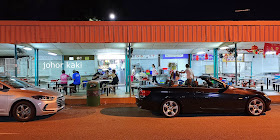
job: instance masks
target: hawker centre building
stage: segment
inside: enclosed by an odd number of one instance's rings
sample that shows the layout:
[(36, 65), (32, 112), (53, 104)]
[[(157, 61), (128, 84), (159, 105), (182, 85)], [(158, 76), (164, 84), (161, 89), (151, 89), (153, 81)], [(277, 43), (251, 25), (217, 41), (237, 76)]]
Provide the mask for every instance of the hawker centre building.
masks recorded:
[[(157, 83), (163, 84), (172, 77), (170, 77), (171, 72), (181, 71), (186, 69), (184, 65), (189, 64), (195, 76), (208, 75), (218, 78), (230, 85), (235, 85), (267, 91), (274, 91), (272, 83), (277, 82), (280, 71), (279, 59), (280, 45), (280, 21), (0, 21), (0, 71), (1, 75), (16, 77), (40, 87), (45, 88), (56, 89), (60, 79), (61, 71), (65, 70), (66, 74), (72, 76), (73, 70), (78, 71), (81, 76), (81, 82), (76, 93), (66, 95), (66, 99), (83, 99), (87, 98), (85, 84), (93, 78), (97, 71), (105, 74), (107, 70), (111, 73), (115, 69), (119, 79), (118, 85), (115, 90), (107, 93), (106, 89), (101, 91), (101, 97), (104, 102), (120, 102), (124, 101), (135, 102), (135, 96), (137, 93), (137, 87), (147, 84), (152, 84), (152, 64), (154, 64), (157, 70)], [(105, 88), (110, 81), (104, 77), (99, 77), (105, 84), (100, 88)], [(179, 83), (186, 81), (186, 74), (181, 74), (178, 79)], [(74, 82), (69, 79), (68, 84)]]

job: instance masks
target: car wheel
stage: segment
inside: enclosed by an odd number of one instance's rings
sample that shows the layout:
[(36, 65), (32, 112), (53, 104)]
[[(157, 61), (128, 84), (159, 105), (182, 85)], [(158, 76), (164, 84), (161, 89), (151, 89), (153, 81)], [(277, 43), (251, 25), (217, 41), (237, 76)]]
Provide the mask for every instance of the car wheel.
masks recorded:
[(170, 100), (165, 100), (162, 105), (161, 108), (163, 116), (164, 115), (167, 117), (173, 117), (177, 116), (180, 112), (180, 107), (178, 103), (176, 102), (178, 101)]
[(17, 103), (16, 103), (13, 108), (12, 113), (13, 117), (18, 121), (25, 122), (32, 120), (35, 118), (35, 109), (32, 103), (31, 103), (27, 101), (21, 101)]
[(260, 98), (259, 97), (255, 97), (251, 99), (250, 99), (247, 105), (247, 110), (248, 114), (254, 116), (258, 116), (264, 113), (265, 109), (265, 105), (264, 101)]

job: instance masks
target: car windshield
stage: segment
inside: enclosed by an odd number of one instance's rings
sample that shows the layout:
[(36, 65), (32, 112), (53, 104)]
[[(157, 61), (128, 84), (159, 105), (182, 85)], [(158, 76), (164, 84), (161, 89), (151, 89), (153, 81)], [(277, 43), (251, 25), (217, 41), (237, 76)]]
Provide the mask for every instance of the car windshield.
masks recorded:
[(204, 86), (202, 87), (217, 88), (225, 88), (226, 86), (227, 85), (223, 82), (217, 79), (212, 77), (208, 77), (208, 78), (203, 77), (202, 79), (200, 78), (197, 79), (198, 83), (199, 88), (200, 87)]
[(33, 86), (25, 82), (15, 78), (0, 78), (1, 81), (15, 88), (24, 88), (31, 87)]

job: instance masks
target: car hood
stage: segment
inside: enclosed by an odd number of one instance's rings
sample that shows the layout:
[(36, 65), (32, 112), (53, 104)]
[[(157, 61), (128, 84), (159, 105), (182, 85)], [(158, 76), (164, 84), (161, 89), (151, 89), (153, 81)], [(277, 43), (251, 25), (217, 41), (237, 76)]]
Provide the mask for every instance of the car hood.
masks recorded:
[(62, 96), (62, 93), (56, 92), (57, 91), (42, 88), (34, 87), (30, 87), (28, 88), (21, 88), (21, 90), (26, 90), (24, 91), (28, 92), (32, 94), (41, 95), (58, 96)]
[(264, 92), (258, 91), (254, 89), (247, 88), (235, 87), (230, 86), (228, 89), (229, 91), (233, 91), (238, 94), (247, 95), (265, 95), (265, 93)]

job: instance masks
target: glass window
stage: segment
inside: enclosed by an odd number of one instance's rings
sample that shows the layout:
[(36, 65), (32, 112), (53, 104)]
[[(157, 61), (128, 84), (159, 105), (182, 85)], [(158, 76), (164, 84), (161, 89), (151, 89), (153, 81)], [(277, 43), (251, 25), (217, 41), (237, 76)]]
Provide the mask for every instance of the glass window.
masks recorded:
[(22, 88), (31, 87), (33, 86), (23, 81), (13, 78), (1, 78), (1, 81), (15, 88)]

